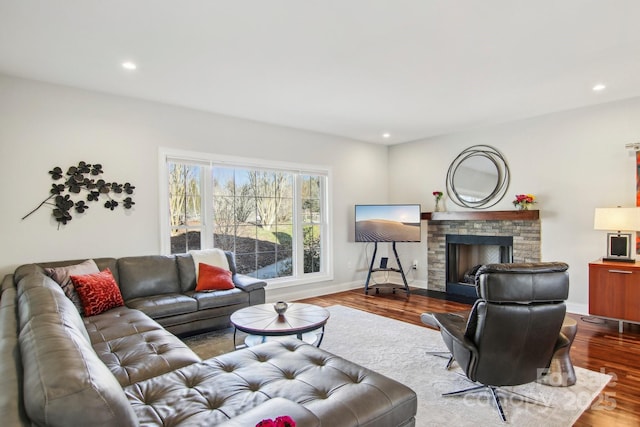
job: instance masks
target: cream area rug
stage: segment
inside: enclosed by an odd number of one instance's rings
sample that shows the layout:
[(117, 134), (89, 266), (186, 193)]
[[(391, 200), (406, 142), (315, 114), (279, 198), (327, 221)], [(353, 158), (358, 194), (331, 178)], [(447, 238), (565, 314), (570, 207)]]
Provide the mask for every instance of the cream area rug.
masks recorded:
[[(441, 397), (442, 393), (463, 389), (472, 386), (455, 363), (450, 371), (445, 369), (446, 359), (425, 354), (427, 352), (447, 350), (438, 331), (387, 318), (342, 306), (329, 307), (331, 316), (326, 326), (325, 335), (321, 347), (325, 350), (378, 372), (409, 386), (418, 394), (418, 410), (415, 424), (420, 427), (449, 425), (462, 426), (493, 426), (503, 424), (488, 392), (481, 392), (455, 397)], [(515, 397), (501, 394), (501, 402), (507, 418), (507, 425), (536, 427), (571, 426), (610, 380), (611, 376), (576, 367), (577, 383), (570, 387), (551, 387), (535, 383), (507, 388), (514, 392), (546, 403), (549, 407), (526, 403)], [(184, 339), (186, 343), (204, 359), (233, 350), (233, 333), (231, 329)]]

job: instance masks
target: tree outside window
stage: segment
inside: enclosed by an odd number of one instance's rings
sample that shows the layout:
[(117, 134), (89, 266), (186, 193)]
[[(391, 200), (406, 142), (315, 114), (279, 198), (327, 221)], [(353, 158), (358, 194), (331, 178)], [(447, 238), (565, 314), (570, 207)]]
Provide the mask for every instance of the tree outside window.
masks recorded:
[(184, 253), (190, 250), (201, 248), (200, 237), (202, 225), (201, 216), (201, 166), (179, 163), (169, 163), (169, 203), (171, 230), (171, 253)]
[(322, 271), (320, 263), (321, 257), (321, 241), (320, 237), (321, 223), (321, 198), (320, 177), (307, 175), (302, 177), (302, 202), (303, 216), (302, 214), (303, 230), (304, 262), (304, 273), (310, 273)]

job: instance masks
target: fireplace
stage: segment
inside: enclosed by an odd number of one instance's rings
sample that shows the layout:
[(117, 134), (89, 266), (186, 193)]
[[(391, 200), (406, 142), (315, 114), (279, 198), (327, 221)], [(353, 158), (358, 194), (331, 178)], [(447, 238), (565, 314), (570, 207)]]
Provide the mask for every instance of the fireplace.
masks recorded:
[[(450, 280), (447, 262), (448, 249), (447, 236), (458, 235), (468, 237), (485, 237), (500, 238), (489, 245), (479, 245), (487, 247), (473, 249), (469, 255), (465, 253), (466, 247), (458, 248), (458, 256), (470, 259), (467, 270), (475, 264), (504, 261), (517, 263), (530, 262), (539, 262), (541, 258), (541, 226), (537, 211), (517, 211), (498, 211), (446, 212), (426, 213), (423, 219), (427, 220), (427, 289), (443, 293), (447, 291), (448, 283), (460, 283), (459, 276), (460, 272), (456, 269), (456, 280)], [(500, 239), (505, 238), (511, 239), (511, 243)], [(491, 258), (481, 258), (489, 253)], [(499, 249), (504, 246), (512, 249)], [(475, 289), (473, 294), (475, 298)]]
[(513, 236), (499, 236), (447, 234), (445, 238), (446, 246), (446, 257), (445, 261), (446, 275), (446, 293), (471, 297), (476, 297), (475, 282), (475, 273), (481, 265), (495, 263), (513, 263)]

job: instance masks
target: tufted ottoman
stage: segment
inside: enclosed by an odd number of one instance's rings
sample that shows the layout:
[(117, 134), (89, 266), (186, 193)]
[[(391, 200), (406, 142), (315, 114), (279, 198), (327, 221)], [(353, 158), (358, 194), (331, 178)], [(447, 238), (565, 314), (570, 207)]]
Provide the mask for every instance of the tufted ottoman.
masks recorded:
[[(268, 413), (272, 416), (297, 414), (299, 427), (319, 424), (333, 427), (348, 426), (414, 426), (417, 407), (416, 394), (408, 387), (382, 375), (295, 339), (287, 339), (240, 350), (187, 366), (166, 374), (127, 386), (125, 392), (142, 426), (215, 425), (222, 424), (240, 415), (250, 425), (254, 425)], [(251, 419), (251, 412), (255, 412), (255, 419)]]

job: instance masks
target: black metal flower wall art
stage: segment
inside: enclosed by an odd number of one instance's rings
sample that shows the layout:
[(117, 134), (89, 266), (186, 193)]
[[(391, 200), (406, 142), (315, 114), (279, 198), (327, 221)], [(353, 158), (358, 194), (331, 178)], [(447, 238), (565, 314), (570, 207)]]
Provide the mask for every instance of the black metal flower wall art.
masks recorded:
[[(107, 198), (102, 206), (112, 211), (121, 205), (126, 209), (131, 209), (135, 203), (130, 196), (134, 191), (135, 187), (129, 183), (121, 184), (117, 182), (108, 182), (101, 178), (103, 171), (101, 164), (89, 164), (81, 160), (77, 166), (70, 166), (65, 173), (60, 167), (54, 167), (49, 173), (54, 181), (65, 179), (64, 183), (53, 183), (49, 192), (49, 196), (34, 209), (21, 219), (24, 220), (43, 206), (47, 205), (52, 207), (52, 215), (58, 223), (58, 228), (61, 224), (65, 225), (72, 220), (72, 210), (79, 214), (86, 212), (90, 207), (89, 202), (97, 202), (102, 198)], [(111, 195), (128, 195), (119, 202)], [(79, 198), (81, 193), (86, 193), (85, 200), (73, 200)]]

